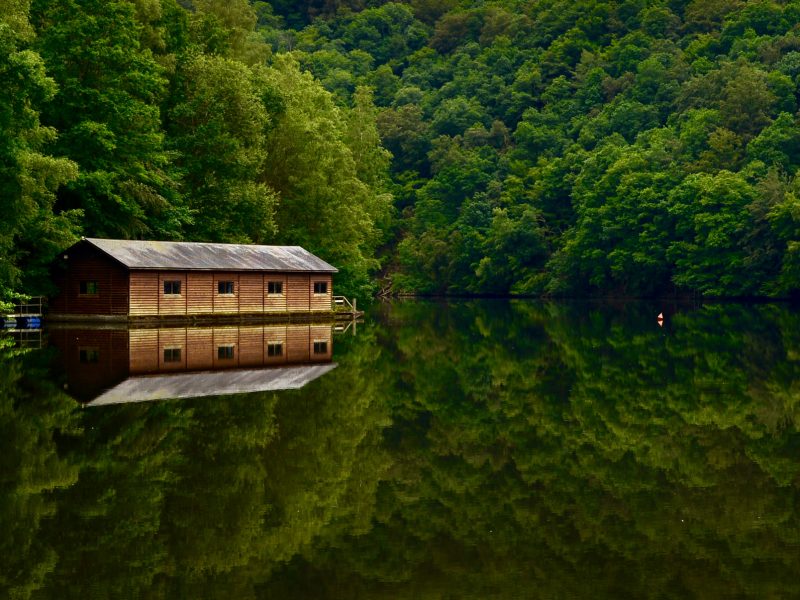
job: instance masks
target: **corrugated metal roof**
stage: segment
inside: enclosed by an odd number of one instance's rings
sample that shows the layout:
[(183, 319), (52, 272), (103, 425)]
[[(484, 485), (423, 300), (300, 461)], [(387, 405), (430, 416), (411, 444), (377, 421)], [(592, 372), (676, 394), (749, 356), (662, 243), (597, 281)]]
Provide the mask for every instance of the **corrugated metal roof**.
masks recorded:
[(88, 407), (123, 403), (188, 398), (293, 389), (298, 389), (336, 368), (336, 363), (293, 366), (273, 368), (208, 372), (197, 372), (163, 375), (131, 377), (105, 392), (87, 404)]
[(118, 261), (130, 269), (216, 270), (249, 271), (302, 272), (337, 272), (336, 268), (299, 246), (278, 246), (208, 243), (119, 240), (92, 238), (85, 238), (86, 241)]

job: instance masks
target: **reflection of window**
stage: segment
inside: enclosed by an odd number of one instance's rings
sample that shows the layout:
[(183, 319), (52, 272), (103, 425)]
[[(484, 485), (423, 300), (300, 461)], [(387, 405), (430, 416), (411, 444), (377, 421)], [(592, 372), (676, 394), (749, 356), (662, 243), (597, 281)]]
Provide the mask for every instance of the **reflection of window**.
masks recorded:
[(225, 346), (218, 346), (218, 359), (222, 360), (229, 359), (234, 359), (234, 345), (227, 345)]
[(317, 294), (327, 294), (327, 282), (314, 282), (314, 293)]
[(314, 354), (327, 354), (328, 345), (327, 341), (314, 341), (313, 346), (313, 350)]
[(234, 294), (234, 281), (218, 281), (218, 294)]
[(181, 348), (164, 348), (163, 359), (165, 363), (172, 362), (181, 362)]
[(283, 343), (268, 343), (267, 348), (267, 357), (279, 357), (283, 355)]
[(282, 282), (278, 281), (271, 281), (267, 283), (268, 288), (267, 291), (269, 295), (283, 295), (283, 286)]
[(80, 295), (98, 295), (98, 285), (96, 281), (80, 281), (79, 286), (79, 291)]
[(181, 295), (181, 281), (164, 281), (164, 295)]
[(89, 363), (99, 363), (99, 349), (95, 348), (79, 348), (79, 357), (80, 363), (88, 364)]

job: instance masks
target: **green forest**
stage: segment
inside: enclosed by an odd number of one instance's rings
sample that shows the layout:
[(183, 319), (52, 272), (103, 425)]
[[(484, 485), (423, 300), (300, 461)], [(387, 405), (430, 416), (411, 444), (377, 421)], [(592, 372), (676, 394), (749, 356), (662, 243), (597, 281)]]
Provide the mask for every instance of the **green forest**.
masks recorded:
[(365, 296), (380, 289), (397, 293), (565, 296), (633, 296), (788, 297), (800, 291), (800, 130), (797, 111), (800, 68), (800, 0), (405, 0), (324, 0), (253, 2), (241, 0), (0, 0), (0, 299), (49, 291), (48, 266), (54, 255), (81, 236), (302, 245), (339, 268), (338, 291)]

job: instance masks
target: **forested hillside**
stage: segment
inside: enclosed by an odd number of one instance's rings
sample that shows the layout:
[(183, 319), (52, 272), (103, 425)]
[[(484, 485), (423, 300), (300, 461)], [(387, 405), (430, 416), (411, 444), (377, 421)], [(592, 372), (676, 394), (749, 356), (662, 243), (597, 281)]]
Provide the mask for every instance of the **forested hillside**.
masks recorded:
[(391, 213), (391, 197), (387, 194), (388, 154), (380, 147), (371, 95), (366, 88), (353, 95), (352, 108), (342, 106), (290, 56), (275, 56), (256, 30), (256, 11), (244, 0), (201, 0), (179, 3), (174, 0), (0, 0), (0, 301), (15, 292), (48, 292), (47, 265), (54, 255), (81, 235), (147, 239), (300, 244), (341, 268), (339, 288), (349, 294), (371, 289), (371, 274), (380, 266), (374, 257)]
[(343, 270), (336, 289), (365, 294), (378, 276), (396, 292), (576, 295), (655, 295), (693, 293), (718, 296), (789, 295), (800, 289), (800, 135), (797, 92), (800, 73), (800, 2), (725, 0), (415, 0), (387, 3), (377, 0), (248, 1), (243, 0), (0, 0), (0, 294), (46, 291), (46, 263), (77, 235), (302, 244)]
[(393, 192), (399, 213), (397, 251), (389, 263), (395, 289), (431, 292), (650, 295), (697, 292), (708, 295), (787, 295), (800, 286), (800, 209), (796, 174), (800, 161), (797, 92), (800, 57), (800, 2), (720, 0), (507, 0), (502, 2), (413, 0), (364, 8), (364, 2), (282, 2), (272, 1), (273, 18), (262, 18), (262, 31), (275, 52), (292, 52), (346, 106), (358, 85), (374, 86), (381, 140), (392, 153)]

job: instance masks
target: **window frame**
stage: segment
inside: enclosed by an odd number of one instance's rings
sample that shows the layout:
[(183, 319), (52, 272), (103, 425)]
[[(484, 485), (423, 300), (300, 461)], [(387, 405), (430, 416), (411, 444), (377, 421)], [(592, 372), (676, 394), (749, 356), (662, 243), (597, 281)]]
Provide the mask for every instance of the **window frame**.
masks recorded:
[(97, 347), (79, 347), (79, 364), (98, 364), (100, 361), (100, 349)]
[(283, 350), (284, 342), (267, 342), (267, 358), (276, 358), (284, 356)]
[[(235, 282), (232, 280), (217, 280), (217, 295), (222, 296), (235, 296)], [(223, 285), (226, 291), (220, 291), (223, 289)], [(229, 289), (232, 291), (227, 291)]]
[[(267, 281), (267, 296), (284, 296), (284, 281)], [(275, 289), (279, 291), (270, 291)]]
[[(182, 280), (163, 280), (163, 296), (178, 296), (182, 295)], [(167, 290), (169, 286), (170, 291)], [(177, 286), (177, 292), (175, 290)]]
[[(328, 295), (328, 281), (313, 281), (313, 291), (314, 295)], [(322, 291), (318, 291), (318, 287), (322, 289)]]
[(328, 354), (328, 340), (313, 340), (313, 355), (319, 355)]
[(79, 280), (79, 296), (84, 297), (93, 297), (99, 295), (99, 285), (97, 280)]
[(164, 347), (162, 357), (164, 363), (182, 363), (182, 347)]
[(217, 360), (233, 360), (235, 357), (235, 344), (227, 344), (223, 345), (217, 345)]

